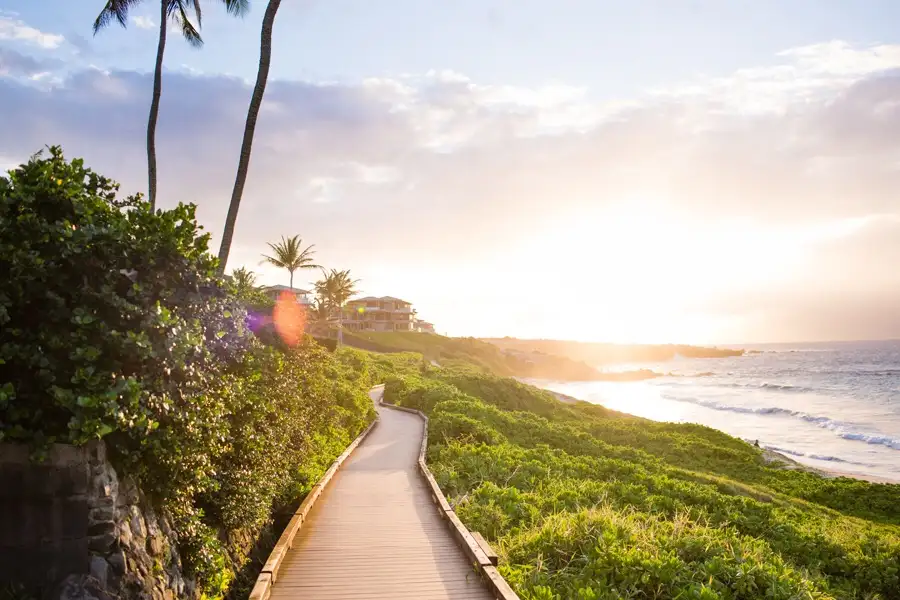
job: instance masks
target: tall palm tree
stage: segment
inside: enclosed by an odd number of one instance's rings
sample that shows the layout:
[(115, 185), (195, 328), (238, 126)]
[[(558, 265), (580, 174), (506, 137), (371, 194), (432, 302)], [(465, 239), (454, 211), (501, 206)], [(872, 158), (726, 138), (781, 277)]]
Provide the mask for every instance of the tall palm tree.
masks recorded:
[(290, 275), (290, 287), (293, 288), (293, 280), (294, 272), (299, 269), (322, 268), (313, 262), (314, 244), (301, 250), (302, 240), (298, 234), (290, 238), (283, 237), (279, 243), (268, 243), (273, 255), (263, 255), (264, 259), (262, 262), (271, 264), (277, 267), (287, 269)]
[(315, 287), (318, 296), (325, 304), (331, 314), (336, 315), (338, 330), (338, 345), (342, 345), (343, 331), (342, 325), (343, 317), (343, 306), (350, 298), (358, 292), (355, 285), (360, 281), (351, 278), (349, 270), (339, 271), (331, 268), (330, 272), (323, 271), (323, 279), (316, 282)]
[(243, 136), (238, 168), (226, 220), (218, 256), (220, 272), (224, 273), (235, 229), (240, 204), (249, 169), (252, 146), (258, 116), (266, 87), (272, 50), (272, 38), (274, 21), (282, 0), (269, 0), (263, 19), (261, 33), (259, 66), (257, 80), (252, 94)]
[[(147, 130), (148, 179), (148, 199), (152, 209), (155, 209), (157, 186), (157, 168), (155, 139), (162, 85), (162, 70), (168, 25), (171, 20), (179, 27), (183, 36), (192, 47), (199, 48), (204, 44), (198, 30), (202, 25), (202, 14), (200, 0), (160, 0), (159, 21), (159, 35), (154, 77), (154, 85)], [(108, 0), (93, 24), (94, 35), (114, 21), (118, 22), (123, 27), (127, 27), (129, 10), (138, 4), (143, 0)], [(249, 0), (221, 0), (230, 14), (242, 17), (249, 9)], [(196, 16), (197, 26), (193, 25), (188, 17), (188, 13), (192, 8)]]
[(239, 294), (248, 292), (252, 290), (256, 287), (256, 274), (244, 267), (233, 269), (232, 274), (232, 282), (236, 290)]

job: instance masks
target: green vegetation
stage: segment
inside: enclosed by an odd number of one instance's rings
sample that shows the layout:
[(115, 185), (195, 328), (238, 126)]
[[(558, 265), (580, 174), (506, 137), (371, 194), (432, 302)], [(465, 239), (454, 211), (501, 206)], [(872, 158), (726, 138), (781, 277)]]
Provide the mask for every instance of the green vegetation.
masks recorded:
[(266, 346), (249, 330), (244, 292), (217, 274), (217, 260), (207, 252), (208, 237), (199, 231), (192, 204), (155, 212), (139, 197), (116, 199), (117, 184), (84, 168), (82, 161), (67, 162), (58, 148), (51, 148), (48, 157), (38, 156), (0, 180), (0, 273), (6, 274), (0, 294), (0, 440), (31, 444), (37, 457), (53, 442), (81, 444), (98, 439), (104, 440), (121, 474), (136, 478), (145, 492), (172, 518), (184, 566), (210, 598), (223, 595), (246, 559), (246, 550), (231, 543), (231, 532), (254, 537), (269, 521), (273, 509), (302, 497), (331, 461), (372, 419), (368, 372), (355, 353), (331, 353), (308, 338), (294, 348)]
[(341, 346), (343, 342), (343, 307), (350, 298), (358, 292), (356, 286), (359, 280), (351, 277), (349, 270), (341, 270), (331, 269), (327, 271), (323, 270), (323, 278), (315, 283), (315, 287), (317, 298), (310, 316), (319, 319), (319, 325), (330, 330), (332, 319), (337, 329), (337, 347)]
[[(900, 486), (871, 484), (843, 478), (827, 480), (813, 474), (766, 465), (757, 448), (716, 430), (697, 425), (651, 422), (583, 402), (561, 403), (549, 393), (484, 371), (484, 365), (447, 364), (436, 369), (419, 353), (368, 355), (369, 369), (386, 381), (386, 401), (423, 410), (430, 415), (428, 461), (439, 483), (467, 526), (482, 533), (501, 553), (501, 572), (524, 599), (674, 598), (721, 599), (865, 598), (886, 600), (900, 598)], [(462, 348), (478, 347), (461, 341)]]
[(400, 352), (409, 351), (422, 353), (427, 359), (450, 365), (474, 365), (485, 371), (506, 376), (568, 380), (593, 380), (602, 378), (601, 373), (586, 364), (563, 357), (534, 352), (526, 356), (505, 352), (493, 345), (473, 338), (452, 338), (433, 334), (409, 332), (355, 332), (345, 334), (344, 340), (347, 344), (363, 349), (379, 352)]

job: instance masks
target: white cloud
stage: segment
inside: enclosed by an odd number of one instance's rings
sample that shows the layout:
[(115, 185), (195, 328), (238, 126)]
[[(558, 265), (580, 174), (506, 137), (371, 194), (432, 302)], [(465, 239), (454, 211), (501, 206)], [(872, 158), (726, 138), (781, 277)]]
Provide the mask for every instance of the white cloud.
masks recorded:
[(723, 109), (751, 114), (781, 112), (796, 102), (816, 102), (826, 100), (839, 90), (863, 78), (900, 68), (900, 45), (878, 45), (855, 47), (841, 40), (788, 49), (777, 54), (780, 64), (740, 69), (726, 77), (699, 78), (694, 81), (660, 88), (653, 91), (658, 97), (671, 100), (702, 100), (720, 105)]
[(148, 16), (137, 15), (132, 17), (132, 21), (135, 25), (137, 27), (141, 29), (154, 29), (156, 25), (152, 18)]
[(59, 47), (65, 40), (64, 36), (60, 35), (43, 32), (26, 24), (22, 21), (6, 16), (0, 15), (0, 40), (20, 41), (41, 47), (45, 49), (54, 49)]

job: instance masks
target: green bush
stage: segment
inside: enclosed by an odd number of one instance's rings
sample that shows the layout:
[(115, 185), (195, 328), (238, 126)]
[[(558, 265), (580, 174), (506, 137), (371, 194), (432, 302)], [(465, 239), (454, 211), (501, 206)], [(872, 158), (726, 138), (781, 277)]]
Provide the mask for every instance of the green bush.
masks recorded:
[(119, 470), (137, 479), (142, 487), (172, 517), (184, 563), (210, 597), (222, 595), (245, 556), (225, 542), (230, 531), (256, 534), (270, 518), (273, 506), (302, 494), (373, 415), (366, 393), (368, 378), (309, 339), (296, 348), (266, 346), (248, 329), (244, 299), (216, 274), (216, 260), (207, 251), (208, 236), (201, 234), (192, 204), (154, 212), (140, 197), (116, 198), (117, 184), (86, 169), (80, 160), (67, 162), (57, 147), (46, 156), (38, 156), (0, 180), (0, 272), (5, 283), (0, 292), (0, 440), (30, 443), (38, 456), (52, 442), (82, 443), (103, 438)]

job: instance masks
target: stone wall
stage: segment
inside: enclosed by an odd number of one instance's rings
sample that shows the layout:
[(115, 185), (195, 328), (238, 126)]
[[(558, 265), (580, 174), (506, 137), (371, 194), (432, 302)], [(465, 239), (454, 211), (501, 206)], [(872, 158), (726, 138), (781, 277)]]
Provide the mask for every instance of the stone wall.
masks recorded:
[(0, 444), (0, 581), (17, 583), (48, 598), (82, 599), (86, 600), (111, 598), (161, 600), (197, 597), (193, 583), (183, 577), (171, 527), (167, 519), (157, 515), (136, 486), (128, 480), (121, 481), (107, 459), (104, 444), (97, 442), (80, 448), (64, 445), (53, 445), (45, 461), (30, 461), (28, 449), (19, 445)]

